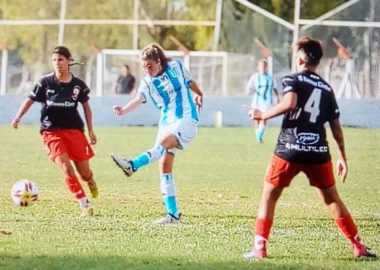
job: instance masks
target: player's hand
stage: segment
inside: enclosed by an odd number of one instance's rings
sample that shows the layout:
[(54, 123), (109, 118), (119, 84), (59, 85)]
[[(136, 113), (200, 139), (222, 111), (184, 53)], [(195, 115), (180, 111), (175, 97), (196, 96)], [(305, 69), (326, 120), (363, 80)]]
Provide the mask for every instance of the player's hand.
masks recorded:
[(250, 107), (246, 105), (243, 106), (247, 109), (249, 118), (252, 120), (261, 120), (262, 118), (262, 116), (263, 112), (252, 107)]
[(11, 125), (12, 127), (16, 129), (17, 129), (21, 119), (18, 117), (16, 117), (12, 120)]
[(95, 145), (97, 143), (97, 139), (95, 134), (92, 130), (90, 131), (89, 132), (90, 144), (93, 145)]
[(203, 96), (197, 95), (196, 97), (195, 95), (194, 101), (196, 105), (200, 108), (202, 107), (203, 103)]
[(123, 111), (122, 107), (118, 105), (114, 105), (113, 107), (113, 111), (115, 114), (120, 116), (123, 115)]
[(339, 158), (337, 161), (337, 170), (338, 176), (340, 176), (342, 180), (343, 184), (344, 183), (348, 173), (348, 165), (346, 160)]

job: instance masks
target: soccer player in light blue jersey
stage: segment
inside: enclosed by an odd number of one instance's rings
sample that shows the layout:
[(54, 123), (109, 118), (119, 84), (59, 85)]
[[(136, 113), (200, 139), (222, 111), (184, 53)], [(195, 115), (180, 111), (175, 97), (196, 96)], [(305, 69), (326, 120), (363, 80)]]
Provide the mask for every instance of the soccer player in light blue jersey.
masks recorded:
[[(258, 63), (258, 72), (254, 73), (250, 78), (247, 85), (247, 90), (248, 94), (253, 94), (251, 105), (252, 108), (255, 108), (263, 112), (267, 111), (272, 107), (273, 101), (273, 93), (275, 94), (277, 103), (279, 103), (279, 96), (277, 91), (275, 82), (271, 74), (268, 73), (267, 67), (268, 65), (266, 59), (261, 59)], [(265, 120), (255, 120), (256, 139), (259, 143), (263, 143), (264, 134), (265, 130), (266, 122)]]
[[(177, 149), (184, 149), (195, 137), (197, 133), (197, 124), (199, 120), (197, 107), (201, 107), (203, 95), (202, 92), (192, 78), (189, 72), (180, 61), (166, 57), (162, 48), (156, 44), (151, 44), (143, 49), (141, 57), (143, 69), (146, 74), (141, 81), (136, 96), (124, 106), (115, 105), (113, 108), (114, 113), (120, 116), (128, 113), (140, 105), (150, 100), (161, 112), (159, 123), (159, 128), (155, 144), (152, 148), (145, 151), (131, 159), (112, 155), (111, 156), (114, 161), (129, 178), (136, 171), (145, 166), (159, 160), (160, 178), (160, 187), (167, 213), (166, 216), (156, 221), (155, 224), (174, 224), (179, 223), (180, 217), (180, 213), (177, 204), (174, 181), (172, 170), (175, 156)], [(194, 99), (191, 90), (195, 95)]]

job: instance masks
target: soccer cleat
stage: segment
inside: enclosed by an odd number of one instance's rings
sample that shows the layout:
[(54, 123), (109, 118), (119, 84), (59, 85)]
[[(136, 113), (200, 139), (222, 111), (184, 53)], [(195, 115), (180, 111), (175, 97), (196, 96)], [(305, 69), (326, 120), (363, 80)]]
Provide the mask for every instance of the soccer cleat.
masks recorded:
[(153, 222), (153, 224), (158, 225), (172, 225), (179, 224), (180, 222), (180, 214), (179, 217), (175, 217), (174, 215), (168, 214), (166, 216), (157, 220)]
[(253, 248), (252, 250), (243, 254), (243, 258), (247, 260), (261, 260), (267, 258), (267, 254), (266, 249), (257, 250)]
[(112, 154), (111, 153), (111, 157), (118, 167), (122, 169), (126, 176), (129, 177), (134, 173), (134, 171), (132, 167), (131, 161), (126, 158), (122, 157), (115, 156)]
[(91, 180), (87, 182), (90, 192), (91, 192), (92, 198), (97, 198), (99, 194), (99, 193), (96, 183), (94, 179), (91, 179)]
[(93, 208), (91, 207), (84, 207), (83, 209), (82, 207), (82, 211), (80, 215), (82, 217), (86, 217), (93, 216)]
[(378, 256), (373, 252), (369, 249), (369, 248), (365, 246), (360, 244), (361, 245), (353, 245), (353, 254), (354, 258), (375, 258)]

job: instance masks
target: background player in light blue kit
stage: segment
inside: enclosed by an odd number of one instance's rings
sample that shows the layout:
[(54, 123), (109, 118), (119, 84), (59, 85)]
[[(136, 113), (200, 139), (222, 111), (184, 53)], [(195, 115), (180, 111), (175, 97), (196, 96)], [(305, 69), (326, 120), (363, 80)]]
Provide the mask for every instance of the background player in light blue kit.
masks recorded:
[[(143, 152), (132, 159), (111, 155), (112, 159), (123, 171), (128, 177), (144, 166), (159, 160), (161, 191), (167, 212), (166, 216), (156, 221), (155, 224), (169, 224), (178, 223), (180, 218), (180, 214), (177, 204), (175, 192), (174, 178), (172, 172), (175, 154), (178, 149), (184, 149), (195, 137), (197, 133), (198, 114), (197, 107), (202, 105), (202, 98), (203, 94), (181, 62), (170, 58), (166, 57), (162, 48), (156, 44), (150, 44), (142, 50), (142, 64), (146, 75), (141, 81), (136, 96), (123, 107), (118, 105), (113, 106), (113, 110), (116, 115), (123, 115), (128, 113), (149, 99), (161, 112), (158, 133), (154, 147)], [(190, 89), (195, 93), (195, 98), (193, 99)]]
[[(273, 93), (275, 94), (277, 103), (279, 103), (279, 96), (277, 91), (275, 82), (272, 75), (268, 71), (268, 65), (266, 59), (261, 59), (258, 63), (258, 72), (254, 73), (250, 78), (247, 85), (247, 91), (249, 94), (253, 94), (251, 105), (252, 108), (255, 108), (263, 112), (268, 111), (271, 107), (273, 103)], [(263, 142), (266, 120), (255, 120), (256, 138), (259, 143)]]

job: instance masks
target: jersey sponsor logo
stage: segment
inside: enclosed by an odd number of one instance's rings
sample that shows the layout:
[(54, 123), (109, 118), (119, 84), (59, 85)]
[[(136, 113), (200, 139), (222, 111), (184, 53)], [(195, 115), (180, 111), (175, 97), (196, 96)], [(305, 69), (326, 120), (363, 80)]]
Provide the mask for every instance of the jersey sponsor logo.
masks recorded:
[(299, 75), (298, 78), (299, 81), (305, 82), (319, 88), (321, 88), (328, 91), (331, 91), (331, 87), (323, 82), (319, 80), (318, 81), (319, 77), (315, 78), (315, 76), (313, 77), (318, 80), (313, 80), (313, 79), (308, 77), (308, 76)]
[(63, 102), (56, 102), (48, 100), (49, 101), (46, 101), (47, 106), (50, 107), (75, 107), (75, 102), (71, 102), (67, 101)]
[(55, 92), (55, 90), (53, 89), (49, 89), (49, 87), (46, 91), (47, 94), (51, 94), (49, 93), (54, 94)]
[(306, 145), (310, 145), (314, 144), (318, 142), (320, 137), (319, 134), (313, 133), (300, 133), (298, 134), (297, 135), (297, 139), (296, 137), (297, 143), (298, 143)]
[(326, 146), (319, 146), (305, 145), (289, 143), (286, 143), (285, 146), (287, 149), (292, 150), (303, 152), (308, 152), (323, 153), (327, 153), (328, 151), (328, 147)]
[(178, 73), (176, 69), (172, 69), (168, 70), (168, 71), (172, 77), (176, 77), (177, 78), (178, 77)]
[(76, 85), (73, 87), (72, 98), (73, 100), (77, 100), (78, 98), (78, 96), (80, 92), (80, 86)]

